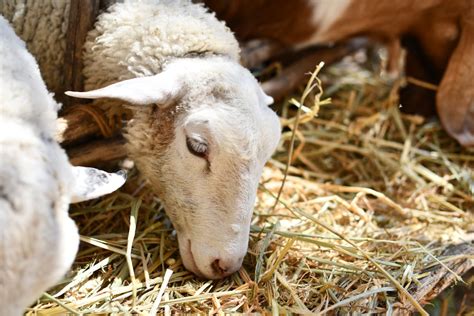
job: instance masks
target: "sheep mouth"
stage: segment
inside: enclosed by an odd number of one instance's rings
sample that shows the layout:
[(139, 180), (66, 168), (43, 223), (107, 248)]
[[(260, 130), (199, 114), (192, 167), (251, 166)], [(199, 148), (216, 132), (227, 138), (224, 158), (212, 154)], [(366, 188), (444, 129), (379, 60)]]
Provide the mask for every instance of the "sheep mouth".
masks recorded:
[(200, 271), (197, 265), (194, 257), (192, 251), (191, 245), (191, 241), (189, 238), (187, 241), (188, 245), (187, 250), (189, 256), (191, 260), (191, 264), (192, 266), (190, 270), (198, 276), (198, 277), (205, 278), (204, 274)]

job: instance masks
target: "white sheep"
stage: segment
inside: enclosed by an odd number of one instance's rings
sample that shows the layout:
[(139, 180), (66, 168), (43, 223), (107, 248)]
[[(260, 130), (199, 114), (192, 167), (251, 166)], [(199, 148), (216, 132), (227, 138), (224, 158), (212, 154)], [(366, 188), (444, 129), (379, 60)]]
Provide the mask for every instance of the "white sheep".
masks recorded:
[(20, 0), (0, 0), (0, 14), (9, 21), (18, 36), (26, 43), (28, 50), (35, 58), (39, 66), (42, 76), (49, 90), (57, 93), (61, 91), (64, 78), (64, 63), (67, 40), (67, 35), (69, 19), (70, 0), (42, 0), (38, 1)]
[[(86, 98), (117, 98), (128, 102), (134, 115), (127, 128), (128, 150), (131, 157), (159, 195), (177, 231), (181, 256), (185, 267), (200, 276), (213, 279), (225, 277), (239, 269), (248, 247), (250, 222), (259, 179), (265, 162), (269, 159), (280, 139), (280, 124), (277, 116), (268, 106), (274, 101), (265, 94), (251, 73), (240, 65), (238, 44), (230, 30), (202, 6), (186, 1), (171, 0), (161, 1), (150, 1), (118, 3), (99, 16), (94, 30), (90, 32), (85, 45), (84, 70), (86, 90), (99, 89), (87, 92), (68, 92), (70, 96)], [(96, 100), (97, 104), (105, 107), (116, 106), (116, 101)]]
[(4, 18), (0, 16), (0, 213), (0, 315), (20, 315), (44, 290), (53, 285), (62, 277), (72, 263), (78, 248), (79, 238), (76, 226), (68, 215), (69, 202), (77, 202), (111, 192), (122, 185), (125, 180), (122, 174), (109, 174), (96, 169), (71, 166), (65, 153), (53, 138), (56, 131), (57, 110), (59, 106), (48, 92), (42, 79), (36, 62)]

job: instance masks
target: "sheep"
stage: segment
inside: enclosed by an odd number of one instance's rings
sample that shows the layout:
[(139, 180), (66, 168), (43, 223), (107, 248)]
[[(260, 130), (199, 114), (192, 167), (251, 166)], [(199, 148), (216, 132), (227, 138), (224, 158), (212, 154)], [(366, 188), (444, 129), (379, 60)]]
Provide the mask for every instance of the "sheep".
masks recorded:
[(2, 0), (0, 3), (0, 14), (10, 22), (16, 33), (26, 44), (28, 49), (34, 56), (38, 64), (44, 81), (49, 90), (56, 93), (63, 92), (61, 90), (64, 79), (64, 74), (63, 67), (65, 58), (67, 33), (69, 20), (70, 0), (43, 0), (39, 1), (17, 0)]
[(0, 16), (0, 94), (0, 315), (20, 315), (44, 290), (53, 285), (64, 275), (71, 265), (78, 249), (79, 237), (76, 225), (68, 215), (69, 202), (78, 202), (112, 192), (124, 183), (125, 177), (122, 173), (110, 174), (91, 168), (71, 166), (65, 153), (53, 138), (56, 131), (57, 112), (60, 107), (48, 92), (42, 79), (36, 62), (5, 19)]
[(97, 106), (110, 107), (125, 105), (133, 111), (133, 118), (126, 127), (127, 149), (130, 157), (161, 199), (177, 233), (180, 253), (185, 267), (198, 276), (211, 279), (218, 279), (229, 275), (240, 268), (248, 247), (250, 222), (258, 184), (264, 165), (274, 151), (280, 139), (280, 125), (278, 117), (269, 106), (274, 100), (265, 94), (252, 74), (239, 64), (239, 46), (232, 33), (201, 5), (182, 0), (128, 2), (115, 4), (99, 16), (94, 29), (89, 34), (85, 44), (84, 59), (85, 88), (89, 92), (66, 92), (71, 96), (90, 99), (111, 98), (123, 100), (117, 104), (107, 100), (96, 100)]

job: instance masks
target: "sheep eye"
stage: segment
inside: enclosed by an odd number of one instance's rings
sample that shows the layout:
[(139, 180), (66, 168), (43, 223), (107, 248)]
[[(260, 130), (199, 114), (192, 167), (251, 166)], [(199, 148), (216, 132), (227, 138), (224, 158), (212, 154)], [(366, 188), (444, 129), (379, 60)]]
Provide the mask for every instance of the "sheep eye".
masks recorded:
[(187, 147), (191, 154), (192, 154), (198, 157), (207, 159), (208, 153), (208, 145), (206, 141), (200, 137), (198, 136), (195, 136), (191, 137), (187, 137), (186, 139), (186, 143)]

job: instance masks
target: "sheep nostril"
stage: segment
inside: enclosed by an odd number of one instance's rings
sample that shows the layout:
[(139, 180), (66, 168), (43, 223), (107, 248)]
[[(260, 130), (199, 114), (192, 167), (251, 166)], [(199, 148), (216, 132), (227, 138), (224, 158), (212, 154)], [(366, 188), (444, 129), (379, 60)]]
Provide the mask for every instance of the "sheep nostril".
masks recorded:
[(220, 275), (225, 274), (227, 272), (227, 268), (223, 268), (219, 259), (217, 259), (212, 262), (211, 266), (215, 273), (219, 274)]

